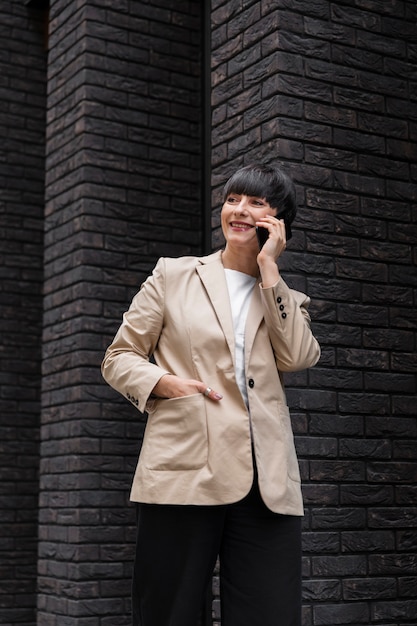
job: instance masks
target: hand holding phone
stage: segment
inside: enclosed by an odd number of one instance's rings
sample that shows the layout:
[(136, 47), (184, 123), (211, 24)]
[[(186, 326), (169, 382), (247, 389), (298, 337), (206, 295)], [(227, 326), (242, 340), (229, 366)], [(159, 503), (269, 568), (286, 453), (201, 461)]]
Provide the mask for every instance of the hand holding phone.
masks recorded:
[[(263, 246), (269, 237), (269, 232), (267, 228), (260, 227), (256, 226), (256, 234), (258, 239), (259, 249), (261, 250)], [(275, 217), (278, 219), (283, 219), (284, 221), (286, 237), (286, 241), (292, 238), (292, 233), (290, 225), (286, 218), (285, 211)]]

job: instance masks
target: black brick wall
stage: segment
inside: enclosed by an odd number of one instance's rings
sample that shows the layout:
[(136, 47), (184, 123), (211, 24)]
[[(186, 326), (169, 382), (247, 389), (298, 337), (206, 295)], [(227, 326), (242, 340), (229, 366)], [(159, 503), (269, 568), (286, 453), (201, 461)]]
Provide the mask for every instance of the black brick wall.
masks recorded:
[(37, 524), (41, 358), (43, 222), (45, 109), (46, 83), (46, 54), (44, 46), (42, 13), (24, 8), (23, 3), (3, 0), (0, 7), (0, 322), (0, 624), (34, 624), (36, 600)]
[(321, 360), (314, 370), (286, 377), (302, 471), (306, 508), (304, 524), (304, 626), (334, 626), (338, 624), (415, 624), (417, 612), (417, 531), (416, 310), (417, 280), (415, 246), (417, 231), (417, 90), (416, 3), (405, 2), (278, 0), (237, 4), (213, 0), (213, 165), (214, 247), (222, 243), (219, 224), (220, 185), (235, 166), (261, 159), (281, 161), (297, 181), (299, 211), (294, 234), (282, 263), (287, 282), (311, 295), (314, 328), (324, 350)]
[[(30, 626), (113, 626), (129, 625), (129, 593), (134, 537), (134, 512), (127, 499), (145, 420), (101, 380), (99, 362), (133, 295), (160, 255), (200, 254), (205, 249), (202, 166), (202, 81), (203, 7), (199, 0), (50, 2), (48, 66), (43, 46), (42, 15), (22, 2), (3, 2), (0, 9), (0, 117), (1, 249), (0, 444), (2, 480), (0, 490), (0, 623)], [(222, 244), (219, 222), (221, 184), (238, 165), (261, 159), (283, 162), (296, 180), (300, 210), (282, 267), (289, 284), (310, 294), (314, 327), (324, 351), (315, 369), (286, 377), (304, 485), (304, 626), (416, 626), (417, 573), (416, 266), (417, 200), (417, 76), (416, 5), (414, 1), (244, 0), (237, 2), (211, 0), (213, 249)], [(214, 610), (215, 624), (221, 624), (216, 573)], [(38, 568), (38, 612), (36, 617), (36, 564)]]
[(200, 11), (199, 2), (73, 2), (51, 1), (48, 74), (43, 362), (40, 499), (38, 624), (49, 626), (81, 626), (115, 626), (130, 623), (129, 603), (135, 517), (128, 500), (131, 480), (144, 424), (138, 413), (103, 382), (100, 372), (100, 360), (133, 296), (159, 256), (201, 253), (202, 223), (200, 204)]

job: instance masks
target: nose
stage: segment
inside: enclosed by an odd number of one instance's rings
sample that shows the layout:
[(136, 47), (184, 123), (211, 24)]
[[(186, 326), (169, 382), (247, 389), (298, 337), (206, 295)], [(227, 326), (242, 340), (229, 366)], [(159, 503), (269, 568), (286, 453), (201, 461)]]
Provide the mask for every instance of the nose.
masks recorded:
[(241, 214), (245, 212), (247, 208), (247, 200), (245, 196), (243, 196), (240, 200), (238, 204), (234, 206), (234, 212), (237, 214)]

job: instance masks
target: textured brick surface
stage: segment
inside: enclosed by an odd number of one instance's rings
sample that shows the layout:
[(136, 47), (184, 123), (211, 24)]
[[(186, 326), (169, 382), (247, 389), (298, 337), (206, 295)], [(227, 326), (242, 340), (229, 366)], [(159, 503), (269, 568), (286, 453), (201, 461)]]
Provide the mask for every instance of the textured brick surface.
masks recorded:
[(46, 56), (43, 39), (42, 14), (25, 8), (22, 2), (5, 1), (0, 6), (0, 272), (1, 276), (0, 297), (0, 594), (0, 623), (6, 626), (13, 624), (33, 624), (35, 619), (37, 542), (37, 519), (41, 361), (43, 218), (43, 202), (46, 75)]

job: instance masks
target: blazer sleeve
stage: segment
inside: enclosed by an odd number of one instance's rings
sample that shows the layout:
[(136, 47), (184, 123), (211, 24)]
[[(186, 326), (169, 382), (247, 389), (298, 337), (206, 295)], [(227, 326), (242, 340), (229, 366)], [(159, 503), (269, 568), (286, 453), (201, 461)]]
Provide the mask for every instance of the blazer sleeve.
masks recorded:
[(160, 258), (152, 274), (143, 284), (140, 290), (133, 299), (129, 309), (123, 316), (123, 321), (117, 332), (113, 341), (106, 351), (101, 367), (102, 374), (106, 382), (132, 402), (140, 411), (144, 411), (148, 399), (155, 385), (162, 376), (171, 373), (149, 361), (158, 342), (163, 324), (165, 293), (165, 281), (164, 260)]
[(302, 293), (289, 288), (282, 278), (272, 287), (266, 288), (260, 286), (264, 312), (264, 317), (268, 330), (271, 343), (273, 348), (278, 369), (282, 371), (296, 371), (308, 368), (316, 364), (320, 357), (320, 347), (310, 328), (310, 317), (307, 309), (310, 301), (309, 297)]

